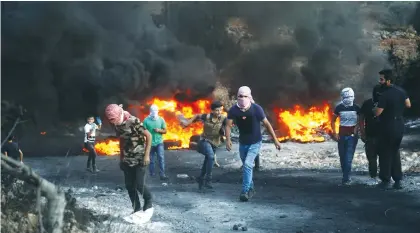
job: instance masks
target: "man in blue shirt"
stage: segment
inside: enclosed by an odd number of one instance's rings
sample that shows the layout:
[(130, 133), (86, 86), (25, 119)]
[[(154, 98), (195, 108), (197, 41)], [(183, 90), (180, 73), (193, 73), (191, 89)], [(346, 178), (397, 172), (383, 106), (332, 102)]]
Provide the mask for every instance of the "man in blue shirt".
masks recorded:
[(255, 193), (254, 185), (252, 180), (254, 161), (260, 150), (262, 144), (261, 121), (268, 130), (274, 141), (276, 148), (280, 151), (281, 146), (270, 123), (267, 119), (261, 106), (255, 104), (252, 97), (250, 88), (246, 86), (239, 88), (237, 99), (238, 97), (237, 103), (229, 110), (226, 131), (226, 147), (229, 152), (232, 148), (232, 144), (230, 136), (231, 132), (231, 128), (234, 120), (239, 130), (239, 151), (243, 166), (243, 178), (242, 191), (240, 195), (240, 201), (248, 201)]

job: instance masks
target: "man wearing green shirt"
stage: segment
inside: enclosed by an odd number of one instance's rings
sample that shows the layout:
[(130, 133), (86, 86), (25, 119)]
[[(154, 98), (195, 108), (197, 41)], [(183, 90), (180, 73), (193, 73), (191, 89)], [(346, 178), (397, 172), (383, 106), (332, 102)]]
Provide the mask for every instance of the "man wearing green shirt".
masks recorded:
[(150, 176), (155, 176), (154, 166), (155, 164), (155, 153), (157, 156), (160, 170), (159, 174), (161, 180), (166, 180), (168, 179), (165, 173), (164, 150), (163, 138), (162, 135), (166, 133), (166, 124), (163, 118), (158, 115), (158, 108), (155, 104), (150, 107), (150, 115), (144, 119), (143, 126), (150, 132), (152, 136), (152, 142), (150, 154), (150, 163), (149, 168)]

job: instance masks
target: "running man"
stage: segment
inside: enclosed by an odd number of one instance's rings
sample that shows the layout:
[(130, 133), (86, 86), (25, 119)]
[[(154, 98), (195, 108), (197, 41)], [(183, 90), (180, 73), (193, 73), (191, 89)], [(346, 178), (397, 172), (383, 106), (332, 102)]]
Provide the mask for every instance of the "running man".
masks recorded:
[(224, 130), (223, 129), (226, 124), (226, 117), (222, 115), (223, 107), (221, 102), (216, 101), (211, 104), (211, 112), (207, 114), (198, 114), (193, 117), (185, 122), (181, 121), (182, 126), (186, 127), (190, 125), (194, 122), (199, 120), (203, 122), (203, 132), (201, 136), (200, 140), (198, 144), (198, 152), (204, 155), (205, 157), (202, 167), (200, 176), (197, 180), (199, 184), (199, 189), (202, 190), (204, 186), (204, 188), (209, 189), (213, 189), (212, 182), (212, 171), (214, 164), (215, 160), (215, 156), (217, 148), (222, 144), (221, 139), (223, 135)]

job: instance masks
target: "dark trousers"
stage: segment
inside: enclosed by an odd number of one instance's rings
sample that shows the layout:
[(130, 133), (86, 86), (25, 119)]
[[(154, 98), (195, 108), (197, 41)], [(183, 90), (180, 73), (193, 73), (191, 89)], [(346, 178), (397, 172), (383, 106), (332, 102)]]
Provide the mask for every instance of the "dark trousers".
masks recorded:
[(369, 172), (370, 177), (375, 178), (377, 177), (378, 164), (377, 163), (378, 158), (379, 154), (379, 146), (378, 139), (375, 137), (368, 137), (366, 138), (365, 147), (365, 151), (367, 158), (368, 162), (368, 166)]
[(91, 164), (93, 169), (96, 169), (96, 162), (95, 160), (97, 155), (96, 151), (94, 147), (95, 143), (93, 142), (85, 142), (84, 147), (89, 151), (87, 163), (87, 168), (90, 168)]
[(403, 136), (403, 129), (404, 131), (403, 125), (391, 124), (387, 126), (389, 130), (385, 130), (381, 134), (379, 143), (380, 147), (379, 152), (379, 168), (380, 166), (379, 178), (384, 182), (390, 182), (392, 176), (393, 181), (398, 181), (402, 180), (402, 170), (400, 154), (399, 150)]
[(139, 166), (139, 165), (131, 167), (123, 163), (121, 167), (124, 173), (125, 183), (126, 188), (128, 192), (134, 211), (135, 212), (142, 210), (139, 198), (137, 191), (142, 195), (146, 206), (146, 203), (151, 204), (152, 196), (148, 188), (145, 183), (145, 178), (146, 174), (147, 166)]
[(343, 174), (343, 179), (341, 181), (346, 182), (350, 180), (351, 166), (352, 168), (352, 162), (357, 144), (358, 142), (358, 137), (354, 136), (340, 136), (338, 143), (338, 150), (339, 152), (340, 162)]
[(200, 178), (203, 179), (205, 178), (207, 181), (211, 181), (212, 177), (212, 170), (214, 165), (215, 157), (216, 147), (212, 145), (212, 144), (205, 140), (200, 140), (198, 147), (198, 152), (204, 155), (205, 156), (202, 167), (201, 171)]

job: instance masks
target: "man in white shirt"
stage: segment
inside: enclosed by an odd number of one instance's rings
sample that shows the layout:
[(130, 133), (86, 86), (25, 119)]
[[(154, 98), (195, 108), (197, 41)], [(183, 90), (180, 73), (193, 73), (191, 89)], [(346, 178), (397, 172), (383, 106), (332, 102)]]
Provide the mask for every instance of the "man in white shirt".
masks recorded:
[[(94, 123), (95, 120), (93, 116), (89, 116), (87, 119), (87, 123), (84, 127), (85, 136), (84, 137), (84, 145), (85, 147), (89, 152), (87, 164), (87, 170), (92, 172), (95, 173), (99, 171), (96, 167), (96, 164), (95, 159), (97, 155), (95, 149), (95, 142), (96, 130), (100, 130), (102, 124), (100, 119), (98, 116), (97, 119), (98, 125)], [(90, 167), (92, 163), (92, 170)]]

